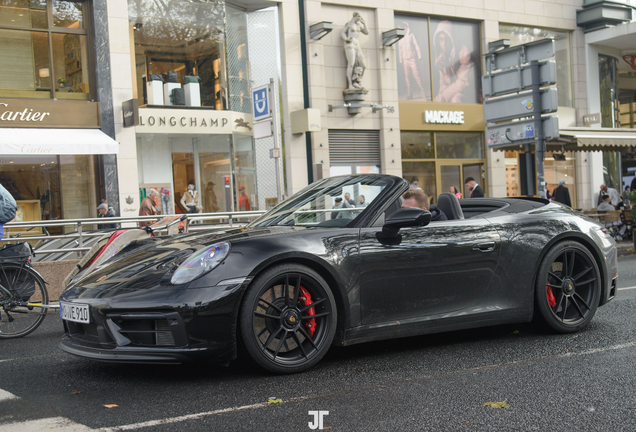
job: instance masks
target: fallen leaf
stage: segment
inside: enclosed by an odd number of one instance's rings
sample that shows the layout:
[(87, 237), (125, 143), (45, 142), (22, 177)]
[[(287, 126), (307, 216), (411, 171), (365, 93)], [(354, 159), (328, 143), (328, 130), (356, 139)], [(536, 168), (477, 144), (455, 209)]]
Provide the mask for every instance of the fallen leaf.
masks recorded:
[(83, 393), (80, 391), (74, 391), (69, 394), (73, 395)]
[(282, 399), (278, 398), (270, 397), (268, 401), (268, 403), (272, 404), (281, 403), (282, 401)]
[(501, 402), (487, 402), (481, 405), (484, 406), (490, 406), (490, 407), (495, 409), (502, 408), (506, 408), (510, 407), (510, 405), (506, 403), (507, 399)]
[(118, 407), (118, 405), (114, 404), (104, 404), (104, 407), (111, 409), (112, 408)]

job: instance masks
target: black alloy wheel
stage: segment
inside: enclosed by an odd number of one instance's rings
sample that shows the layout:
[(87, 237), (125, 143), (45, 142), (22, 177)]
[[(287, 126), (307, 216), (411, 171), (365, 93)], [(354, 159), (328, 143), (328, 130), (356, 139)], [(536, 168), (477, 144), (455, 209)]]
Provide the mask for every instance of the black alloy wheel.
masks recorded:
[(597, 310), (600, 298), (602, 280), (599, 268), (593, 256), (585, 247), (575, 241), (564, 241), (553, 246), (544, 257), (538, 272), (535, 293), (535, 320), (555, 331), (561, 333), (570, 333), (578, 331), (587, 325)]
[(282, 374), (301, 372), (315, 365), (324, 355), (332, 343), (336, 329), (337, 311), (333, 295), (325, 280), (314, 270), (298, 264), (284, 264), (270, 269), (255, 279), (248, 289), (243, 302), (239, 319), (241, 341), (244, 349), (250, 358), (259, 366), (271, 372)]

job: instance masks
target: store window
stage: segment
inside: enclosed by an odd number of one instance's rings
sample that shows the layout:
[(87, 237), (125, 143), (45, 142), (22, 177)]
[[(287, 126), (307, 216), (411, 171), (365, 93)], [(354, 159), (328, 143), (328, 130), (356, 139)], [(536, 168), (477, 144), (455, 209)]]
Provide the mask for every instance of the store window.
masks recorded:
[(461, 103), (482, 103), (481, 85), (479, 24), (470, 22), (404, 15), (395, 15), (395, 27), (405, 28), (405, 36), (397, 43), (398, 69), (398, 91), (400, 100), (410, 100)]
[(157, 134), (137, 134), (138, 172), (142, 199), (150, 188), (157, 189), (161, 196), (159, 211), (163, 214), (188, 213), (188, 208), (181, 202), (188, 189), (188, 183), (194, 182), (195, 188), (199, 193), (203, 213), (239, 211), (243, 206), (243, 210), (257, 210), (256, 184), (251, 137), (223, 135), (179, 135)]
[(0, 96), (16, 98), (47, 98), (89, 100), (91, 75), (87, 38), (86, 19), (87, 6), (85, 1), (44, 0), (1, 0), (0, 5), (0, 57), (4, 61), (0, 72)]
[(403, 131), (401, 134), (402, 164), (403, 177), (412, 184), (416, 185), (424, 190), (431, 199), (432, 204), (436, 202), (439, 194), (450, 191), (452, 185), (464, 195), (464, 178), (473, 177), (486, 191), (485, 178), (485, 166), (483, 132), (427, 132)]
[[(148, 98), (147, 82), (157, 78), (163, 83), (168, 82), (168, 72), (176, 73), (176, 83), (186, 85), (186, 77), (199, 77), (188, 79), (188, 82), (199, 82), (201, 106), (219, 110), (228, 109), (226, 69), (225, 52), (225, 4), (221, 1), (200, 1), (174, 0), (167, 6), (164, 2), (157, 0), (128, 0), (129, 21), (134, 33), (136, 82), (138, 98), (141, 107), (154, 102)], [(242, 52), (247, 53), (245, 45)], [(243, 79), (248, 80), (245, 72)], [(247, 68), (246, 61), (242, 67)]]
[(571, 51), (570, 32), (565, 32), (547, 29), (505, 24), (499, 24), (499, 37), (502, 39), (509, 39), (513, 46), (527, 43), (547, 38), (552, 38), (555, 42), (555, 59), (557, 67), (557, 78), (558, 102), (559, 106), (568, 107), (573, 107), (572, 74), (572, 58)]
[[(514, 197), (524, 196), (528, 195), (528, 179), (526, 167), (526, 157), (530, 158), (532, 185), (533, 190), (537, 191), (536, 182), (536, 176), (535, 153), (529, 153), (514, 151), (505, 151), (506, 180), (507, 192), (507, 196)], [(569, 191), (573, 208), (576, 208), (576, 181), (575, 158), (574, 153), (570, 152), (561, 153), (561, 152), (555, 154), (566, 156), (564, 160), (558, 159), (554, 159), (555, 152), (547, 151), (544, 163), (544, 176), (546, 184), (546, 190), (551, 194), (553, 194), (554, 189), (559, 186), (559, 181), (564, 180)]]
[(95, 156), (85, 155), (65, 155), (61, 156), (3, 156), (0, 160), (0, 182), (12, 195), (21, 209), (17, 216), (16, 221), (31, 221), (96, 217), (96, 208), (102, 197), (98, 196), (96, 182), (98, 164)]

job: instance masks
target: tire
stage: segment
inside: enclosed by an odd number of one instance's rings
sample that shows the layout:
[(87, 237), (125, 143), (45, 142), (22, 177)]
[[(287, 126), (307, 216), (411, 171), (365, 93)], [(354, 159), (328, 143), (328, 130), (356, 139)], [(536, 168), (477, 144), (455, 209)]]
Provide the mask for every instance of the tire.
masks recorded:
[(240, 340), (244, 351), (252, 361), (265, 370), (279, 374), (297, 373), (309, 369), (319, 362), (328, 350), (334, 338), (337, 320), (337, 309), (333, 295), (327, 283), (316, 271), (302, 265), (294, 264), (284, 264), (272, 268), (257, 277), (249, 287), (244, 297), (239, 318), (239, 326)]
[(544, 257), (539, 268), (536, 280), (534, 321), (541, 326), (559, 333), (572, 333), (578, 331), (587, 326), (597, 310), (601, 292), (601, 274), (598, 266), (592, 254), (582, 245), (573, 241), (564, 241), (553, 246)]
[(28, 267), (18, 264), (9, 263), (0, 265), (0, 321), (0, 337), (5, 339), (23, 337), (34, 331), (44, 320), (47, 310), (38, 305), (48, 305), (48, 295), (44, 285), (44, 281), (33, 271)]

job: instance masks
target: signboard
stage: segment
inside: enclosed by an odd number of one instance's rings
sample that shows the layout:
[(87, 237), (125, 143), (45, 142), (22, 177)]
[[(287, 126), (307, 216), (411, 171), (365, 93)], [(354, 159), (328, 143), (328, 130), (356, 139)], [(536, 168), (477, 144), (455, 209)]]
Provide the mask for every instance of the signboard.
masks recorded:
[(26, 99), (10, 99), (0, 98), (0, 127), (17, 128), (100, 128), (100, 108), (98, 102)]
[(594, 114), (584, 115), (583, 117), (583, 121), (585, 125), (585, 126), (589, 126), (593, 124), (600, 124), (601, 122), (601, 115), (600, 113), (596, 113)]
[(138, 99), (132, 99), (122, 102), (123, 127), (131, 127), (136, 126), (139, 122), (139, 106)]
[(426, 110), (424, 113), (424, 122), (427, 123), (455, 124), (464, 124), (464, 111), (452, 111), (430, 110)]
[[(550, 58), (555, 55), (554, 41), (550, 38), (537, 41), (504, 49), (493, 53), (486, 54), (486, 59), (494, 69), (503, 69), (515, 66), (519, 66), (534, 61), (538, 61)], [(489, 65), (487, 63), (487, 70)]]
[(269, 98), (268, 85), (266, 85), (252, 90), (252, 100), (253, 118), (255, 122), (271, 117), (271, 114)]
[(270, 149), (270, 159), (275, 159), (280, 158), (280, 148), (275, 147), (275, 148)]
[[(535, 142), (535, 120), (531, 119), (532, 120), (518, 121), (495, 125), (486, 127), (486, 135), (487, 143), (490, 148), (506, 147), (512, 144), (531, 144)], [(543, 133), (545, 139), (555, 139), (559, 137), (558, 116), (542, 117)]]
[(140, 108), (139, 113), (139, 121), (135, 132), (142, 133), (196, 134), (226, 134), (235, 133), (252, 135), (252, 117), (248, 114), (230, 111), (168, 108)]
[(254, 139), (257, 139), (269, 137), (273, 135), (273, 128), (272, 119), (267, 119), (269, 120), (262, 121), (254, 124)]
[[(497, 122), (519, 118), (533, 116), (534, 114), (534, 97), (532, 92), (526, 92), (511, 96), (487, 100), (484, 104), (484, 112), (486, 122)], [(550, 88), (541, 90), (541, 114), (556, 112), (558, 108), (558, 96), (556, 88)]]
[[(528, 90), (532, 88), (532, 73), (530, 64), (517, 69), (506, 70), (488, 75), (482, 76), (482, 86), (484, 97), (496, 96), (518, 91)], [(550, 60), (539, 63), (540, 85), (543, 86), (556, 84), (557, 74), (557, 69), (555, 60)]]

